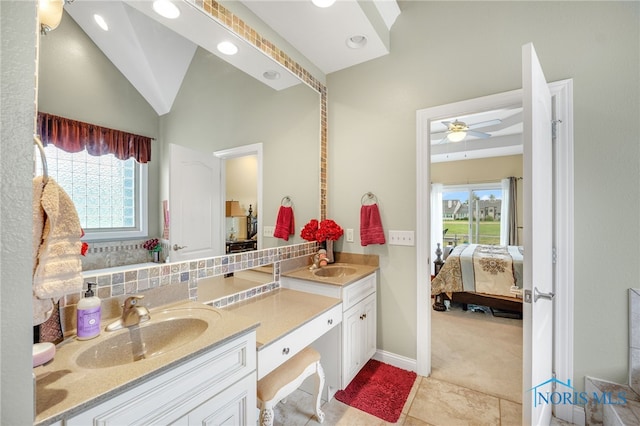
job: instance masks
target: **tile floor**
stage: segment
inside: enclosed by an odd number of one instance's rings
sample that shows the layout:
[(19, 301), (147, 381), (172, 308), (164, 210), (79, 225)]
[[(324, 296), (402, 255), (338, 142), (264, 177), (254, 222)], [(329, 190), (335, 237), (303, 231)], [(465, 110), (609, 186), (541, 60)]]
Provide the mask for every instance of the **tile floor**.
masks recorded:
[[(461, 425), (465, 424), (506, 425), (521, 425), (521, 405), (516, 403), (433, 378), (418, 376), (397, 423), (401, 425)], [(280, 403), (275, 410), (275, 425), (320, 425), (313, 416), (311, 395), (300, 390), (290, 396), (285, 403)], [(322, 408), (325, 414), (324, 425), (332, 426), (337, 425), (349, 426), (364, 425), (385, 425), (390, 423), (340, 402), (334, 398), (329, 402), (325, 402)]]

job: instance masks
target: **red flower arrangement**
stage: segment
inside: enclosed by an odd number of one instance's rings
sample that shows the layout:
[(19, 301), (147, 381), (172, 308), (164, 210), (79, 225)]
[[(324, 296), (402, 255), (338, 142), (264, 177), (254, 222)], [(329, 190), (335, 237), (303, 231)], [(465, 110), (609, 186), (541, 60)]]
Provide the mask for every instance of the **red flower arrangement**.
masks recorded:
[(312, 241), (323, 242), (327, 240), (334, 241), (338, 240), (343, 235), (344, 231), (335, 221), (328, 219), (323, 220), (319, 222), (315, 219), (313, 219), (306, 224), (301, 232), (300, 237), (308, 241)]
[[(81, 255), (85, 257), (89, 247), (88, 243), (84, 242), (82, 242), (81, 247)], [(81, 238), (84, 237), (85, 234), (84, 229), (81, 229)]]
[(162, 250), (162, 248), (160, 244), (158, 239), (151, 239), (146, 241), (143, 245), (143, 249), (144, 248), (150, 252), (158, 252)]

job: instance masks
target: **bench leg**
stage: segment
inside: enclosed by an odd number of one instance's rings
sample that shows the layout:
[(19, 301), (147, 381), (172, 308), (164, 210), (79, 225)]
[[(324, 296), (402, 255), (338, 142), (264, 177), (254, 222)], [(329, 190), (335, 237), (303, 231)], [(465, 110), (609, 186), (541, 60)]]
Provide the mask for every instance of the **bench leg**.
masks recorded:
[(273, 425), (274, 417), (274, 412), (272, 407), (271, 406), (265, 407), (264, 404), (261, 408), (259, 418), (260, 416), (259, 422), (260, 420), (260, 426), (271, 426)]
[(315, 414), (319, 423), (323, 423), (325, 415), (321, 408), (321, 403), (322, 391), (324, 387), (325, 380), (325, 376), (324, 371), (319, 361), (316, 364), (315, 385), (316, 383), (314, 395), (315, 403)]

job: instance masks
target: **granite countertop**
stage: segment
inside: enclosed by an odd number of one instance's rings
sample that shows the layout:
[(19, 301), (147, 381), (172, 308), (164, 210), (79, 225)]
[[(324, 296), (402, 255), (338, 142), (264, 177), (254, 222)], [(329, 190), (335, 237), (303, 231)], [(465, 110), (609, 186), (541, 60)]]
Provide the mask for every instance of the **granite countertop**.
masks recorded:
[(258, 351), (326, 311), (341, 303), (340, 299), (334, 298), (281, 288), (229, 306), (223, 309), (230, 312), (259, 321), (260, 325), (257, 330), (256, 341)]
[[(190, 317), (206, 320), (209, 324), (208, 328), (198, 337), (182, 345), (158, 356), (118, 366), (99, 368), (83, 368), (78, 366), (76, 362), (81, 352), (94, 345), (98, 344), (120, 332), (107, 332), (103, 330), (100, 336), (90, 340), (82, 341), (72, 337), (57, 345), (55, 358), (47, 364), (33, 368), (36, 380), (36, 414), (35, 425), (49, 424), (73, 416), (94, 406), (112, 397), (185, 362), (202, 353), (256, 328), (260, 323), (252, 318), (238, 315), (233, 312), (216, 309), (198, 302), (186, 301), (163, 306), (151, 310), (151, 321), (142, 325), (153, 323), (154, 315), (158, 318), (175, 315), (176, 310), (182, 310), (181, 317), (187, 308)], [(103, 327), (110, 322), (104, 321)]]
[[(378, 268), (378, 264), (366, 264), (341, 262), (337, 262), (318, 269), (310, 270), (308, 266), (301, 267), (285, 273), (286, 272), (281, 273), (282, 277), (287, 277), (300, 279), (337, 286), (346, 286), (376, 271)], [(335, 277), (324, 277), (316, 275), (315, 272), (322, 269), (339, 267), (341, 266), (355, 269), (354, 273), (348, 275)]]

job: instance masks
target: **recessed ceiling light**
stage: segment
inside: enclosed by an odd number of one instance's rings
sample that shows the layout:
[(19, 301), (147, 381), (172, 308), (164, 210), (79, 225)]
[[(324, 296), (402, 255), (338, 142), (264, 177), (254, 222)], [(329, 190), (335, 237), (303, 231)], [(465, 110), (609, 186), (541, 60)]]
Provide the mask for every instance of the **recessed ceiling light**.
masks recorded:
[(180, 16), (180, 11), (177, 6), (168, 0), (155, 0), (153, 4), (153, 8), (155, 12), (164, 17), (170, 19), (174, 19)]
[(349, 37), (346, 41), (346, 43), (348, 47), (353, 49), (357, 49), (361, 48), (365, 46), (367, 42), (367, 40), (366, 36), (362, 35), (354, 35), (356, 36)]
[(102, 16), (98, 14), (94, 14), (93, 17), (95, 21), (100, 28), (105, 31), (107, 31), (109, 30), (108, 26), (106, 22)]
[(336, 0), (312, 0), (312, 3), (316, 6), (321, 8), (325, 8), (329, 7), (334, 4)]
[(217, 49), (222, 53), (226, 55), (233, 55), (237, 53), (238, 51), (238, 47), (231, 42), (227, 41), (222, 41), (224, 42), (220, 42), (217, 46)]
[(270, 80), (276, 80), (280, 78), (280, 74), (278, 71), (272, 70), (271, 70), (264, 72), (263, 75), (264, 78)]

